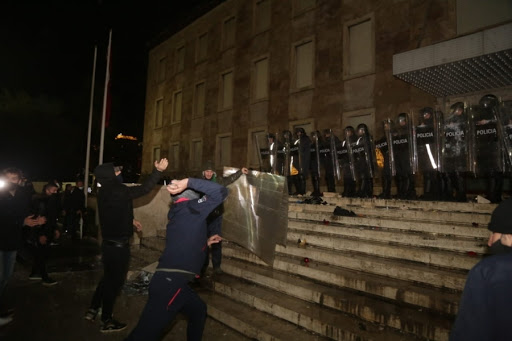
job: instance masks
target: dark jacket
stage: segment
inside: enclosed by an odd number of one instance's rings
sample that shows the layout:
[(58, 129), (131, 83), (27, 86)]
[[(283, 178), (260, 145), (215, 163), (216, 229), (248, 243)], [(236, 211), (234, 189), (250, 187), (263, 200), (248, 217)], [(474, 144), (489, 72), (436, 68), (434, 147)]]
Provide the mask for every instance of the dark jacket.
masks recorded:
[(52, 238), (55, 230), (57, 229), (57, 222), (61, 209), (60, 210), (59, 196), (55, 194), (49, 196), (44, 194), (39, 194), (33, 197), (30, 214), (37, 216), (41, 216), (46, 218), (46, 223), (43, 225), (39, 225), (34, 227), (29, 230), (29, 239), (33, 242), (37, 242), (39, 237), (43, 235), (47, 237)]
[(468, 275), (461, 301), (457, 318), (450, 334), (450, 341), (507, 341), (511, 339), (510, 327), (512, 323), (512, 315), (510, 310), (512, 306), (512, 253), (496, 255), (485, 258), (472, 268)]
[(172, 205), (168, 215), (169, 222), (167, 226), (166, 237), (166, 247), (159, 261), (158, 268), (177, 269), (183, 270), (199, 274), (204, 263), (206, 253), (205, 252), (207, 245), (207, 217), (216, 207), (220, 205), (227, 196), (228, 192), (226, 188), (212, 181), (189, 178), (188, 183), (188, 188), (205, 194), (202, 198), (178, 203)]
[(7, 191), (0, 191), (0, 250), (5, 251), (14, 251), (20, 248), (22, 244), (22, 230), (24, 219), (29, 216), (30, 200), (30, 195), (21, 188), (18, 188), (13, 196)]
[(120, 182), (115, 175), (113, 163), (106, 163), (99, 166), (95, 169), (95, 174), (97, 181), (101, 186), (98, 191), (98, 206), (102, 237), (109, 240), (126, 240), (133, 236), (133, 199), (140, 197), (150, 192), (160, 180), (161, 172), (155, 169), (143, 184), (139, 186), (128, 187)]

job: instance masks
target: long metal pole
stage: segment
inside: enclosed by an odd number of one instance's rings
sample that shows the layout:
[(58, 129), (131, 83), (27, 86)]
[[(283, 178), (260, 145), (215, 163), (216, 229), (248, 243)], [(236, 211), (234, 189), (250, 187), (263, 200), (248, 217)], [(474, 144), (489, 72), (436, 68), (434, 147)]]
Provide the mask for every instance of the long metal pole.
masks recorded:
[[(94, 51), (93, 66), (91, 87), (90, 102), (89, 119), (88, 126), (87, 149), (86, 153), (85, 174), (84, 185), (85, 205), (87, 209), (87, 205), (89, 182), (89, 173), (90, 155), (91, 135), (92, 129), (93, 107), (94, 98), (95, 76), (96, 71), (97, 51), (97, 46), (95, 46)], [(80, 238), (82, 238), (83, 234), (83, 218), (80, 227)]]
[(108, 86), (110, 78), (110, 62), (112, 34), (112, 30), (110, 30), (109, 35), (109, 40), (107, 56), (107, 61), (104, 92), (103, 104), (103, 108), (101, 128), (100, 148), (99, 159), (99, 164), (103, 164), (104, 145), (105, 125), (106, 117), (107, 103), (109, 87)]

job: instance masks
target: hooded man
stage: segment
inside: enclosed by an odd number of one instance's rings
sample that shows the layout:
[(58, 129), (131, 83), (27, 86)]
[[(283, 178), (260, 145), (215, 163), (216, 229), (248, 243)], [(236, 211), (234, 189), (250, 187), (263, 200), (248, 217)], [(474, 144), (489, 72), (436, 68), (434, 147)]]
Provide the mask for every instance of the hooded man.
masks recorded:
[(150, 283), (148, 301), (136, 327), (126, 340), (133, 341), (147, 341), (160, 340), (162, 332), (178, 313), (183, 313), (188, 317), (187, 340), (192, 341), (201, 341), (206, 317), (206, 305), (197, 294), (189, 285), (200, 274), (208, 246), (217, 244), (223, 239), (217, 234), (207, 238), (207, 219), (210, 213), (222, 203), (227, 196), (228, 192), (226, 188), (214, 182), (201, 179), (188, 178), (181, 180), (174, 180), (166, 187), (174, 200), (168, 214), (169, 221), (166, 231), (166, 246), (162, 255), (155, 273)]
[(94, 173), (96, 177), (99, 189), (97, 199), (101, 230), (103, 239), (102, 246), (102, 258), (104, 269), (104, 274), (97, 287), (90, 306), (84, 318), (91, 321), (95, 319), (101, 307), (102, 309), (102, 326), (100, 331), (104, 333), (119, 331), (126, 328), (126, 324), (117, 321), (112, 317), (115, 300), (126, 278), (129, 265), (130, 251), (130, 239), (133, 235), (134, 227), (139, 232), (142, 228), (140, 222), (136, 221), (133, 214), (133, 199), (140, 197), (150, 192), (160, 180), (161, 174), (168, 166), (168, 160), (164, 158), (154, 162), (155, 169), (141, 186), (128, 187), (122, 184), (121, 167), (115, 167), (113, 163), (106, 163), (98, 166)]
[(512, 323), (512, 315), (510, 311), (512, 304), (512, 221), (509, 216), (512, 209), (512, 199), (505, 200), (493, 211), (488, 228), (491, 232), (488, 242), (489, 250), (492, 255), (483, 259), (472, 268), (468, 275), (461, 301), (457, 318), (451, 332), (450, 341), (505, 341), (511, 339), (510, 327)]
[[(248, 169), (244, 167), (228, 177), (217, 177), (212, 161), (208, 160), (204, 165), (202, 174), (204, 179), (210, 181), (218, 183), (223, 186), (227, 186), (235, 181), (243, 174), (248, 174)], [(222, 204), (221, 204), (213, 210), (208, 217), (207, 222), (207, 237), (210, 237), (214, 235), (222, 235), (222, 215), (224, 210)], [(205, 250), (210, 251), (212, 256), (212, 264), (215, 275), (222, 273), (221, 267), (222, 251), (222, 243), (214, 243), (211, 248)], [(203, 275), (204, 274), (209, 264), (209, 258), (207, 255), (202, 271)]]

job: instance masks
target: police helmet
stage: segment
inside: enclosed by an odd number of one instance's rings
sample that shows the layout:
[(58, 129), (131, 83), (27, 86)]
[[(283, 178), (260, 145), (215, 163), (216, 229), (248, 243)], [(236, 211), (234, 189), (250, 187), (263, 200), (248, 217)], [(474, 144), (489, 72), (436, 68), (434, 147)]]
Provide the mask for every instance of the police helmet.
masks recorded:
[(482, 107), (487, 108), (492, 108), (498, 105), (498, 99), (495, 95), (489, 94), (487, 94), (480, 99), (479, 103)]
[(451, 115), (458, 114), (460, 109), (460, 113), (462, 113), (464, 110), (464, 103), (462, 102), (456, 102), (450, 106), (450, 113)]
[(358, 135), (367, 135), (368, 133), (368, 128), (366, 124), (364, 124), (362, 123), (358, 125), (357, 128)]
[(401, 113), (398, 115), (398, 119), (397, 119), (399, 124), (403, 122), (407, 122), (407, 114), (405, 113)]

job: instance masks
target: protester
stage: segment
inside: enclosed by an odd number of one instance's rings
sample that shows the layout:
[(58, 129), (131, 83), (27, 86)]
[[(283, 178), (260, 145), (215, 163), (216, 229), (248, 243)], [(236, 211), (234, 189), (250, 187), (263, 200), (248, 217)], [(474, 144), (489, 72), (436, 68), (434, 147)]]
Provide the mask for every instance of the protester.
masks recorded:
[(13, 273), (17, 252), (20, 248), (22, 244), (22, 226), (34, 227), (45, 223), (45, 217), (35, 218), (29, 215), (30, 199), (30, 193), (23, 190), (20, 186), (22, 177), (21, 170), (14, 168), (7, 168), (2, 173), (2, 186), (0, 186), (0, 290), (0, 309), (2, 309), (0, 316), (0, 327), (12, 321), (12, 316), (13, 311), (5, 307), (5, 289), (9, 280)]
[[(218, 243), (223, 239), (218, 235), (214, 235), (207, 238), (207, 217), (227, 197), (227, 188), (210, 181), (189, 178), (181, 180), (174, 180), (167, 187), (173, 198), (173, 203), (168, 215), (166, 246), (149, 287), (149, 298), (136, 327), (126, 340), (139, 340), (144, 341), (159, 340), (164, 329), (175, 317), (178, 313), (183, 312), (188, 317), (187, 340), (192, 341), (201, 340), (206, 318), (206, 305), (188, 284), (200, 273), (205, 257), (204, 249), (213, 244)], [(205, 193), (201, 199), (198, 192)]]
[[(228, 177), (217, 177), (216, 173), (215, 173), (213, 164), (209, 159), (203, 168), (203, 178), (210, 181), (216, 182), (224, 186), (227, 186), (235, 181), (243, 174), (248, 174), (248, 169), (244, 167)], [(224, 210), (222, 204), (221, 204), (210, 213), (207, 220), (207, 237), (209, 237), (217, 234), (221, 236), (222, 234), (222, 215)], [(221, 242), (213, 244), (211, 248), (206, 249), (206, 253), (211, 252), (213, 270), (215, 274), (221, 274), (222, 244)], [(209, 264), (209, 255), (207, 255), (201, 274), (204, 274)]]
[(98, 209), (103, 240), (102, 247), (104, 274), (97, 287), (89, 309), (86, 313), (84, 318), (91, 321), (95, 319), (101, 307), (102, 310), (102, 326), (100, 331), (104, 333), (123, 330), (127, 325), (113, 319), (113, 309), (117, 295), (124, 283), (128, 271), (130, 255), (130, 239), (133, 235), (134, 227), (138, 232), (142, 228), (141, 224), (134, 219), (132, 200), (148, 193), (152, 190), (161, 178), (161, 173), (169, 166), (166, 158), (154, 162), (155, 169), (142, 185), (129, 187), (122, 184), (121, 177), (121, 167), (114, 167), (113, 163), (100, 164), (94, 171), (98, 184)]
[(55, 182), (50, 182), (43, 187), (42, 193), (34, 198), (31, 209), (31, 213), (38, 217), (42, 217), (46, 218), (45, 223), (33, 227), (29, 233), (29, 241), (33, 258), (33, 264), (31, 273), (29, 277), (30, 280), (41, 280), (44, 286), (52, 286), (58, 282), (49, 277), (47, 270), (46, 264), (48, 257), (50, 243), (55, 239), (59, 239), (60, 233), (57, 227), (57, 222), (60, 212), (60, 208), (59, 199), (57, 195), (58, 187)]
[(482, 260), (472, 268), (468, 275), (461, 301), (457, 318), (451, 332), (450, 341), (507, 341), (511, 339), (511, 333), (509, 329), (512, 324), (512, 315), (509, 310), (512, 305), (512, 222), (509, 215), (512, 210), (512, 199), (505, 200), (493, 211), (488, 228), (491, 232), (488, 242), (489, 250), (492, 255)]

